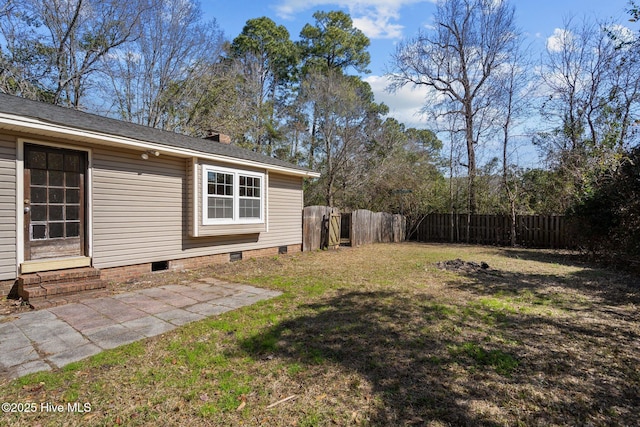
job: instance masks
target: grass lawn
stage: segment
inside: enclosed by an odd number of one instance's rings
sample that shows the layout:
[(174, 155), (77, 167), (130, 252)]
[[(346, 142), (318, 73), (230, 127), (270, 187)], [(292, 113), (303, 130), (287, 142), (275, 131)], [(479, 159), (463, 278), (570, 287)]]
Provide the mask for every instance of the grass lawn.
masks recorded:
[[(2, 402), (91, 403), (91, 413), (0, 414), (0, 425), (171, 425), (212, 426), (421, 425), (433, 426), (640, 425), (640, 285), (637, 277), (583, 264), (573, 254), (548, 251), (407, 243), (386, 244), (244, 261), (186, 273), (155, 274), (153, 281), (163, 283), (213, 276), (283, 291), (283, 296), (182, 327), (167, 334), (108, 351), (55, 372), (34, 374), (1, 386)], [(451, 271), (438, 268), (436, 262), (456, 259), (489, 263), (489, 269)]]

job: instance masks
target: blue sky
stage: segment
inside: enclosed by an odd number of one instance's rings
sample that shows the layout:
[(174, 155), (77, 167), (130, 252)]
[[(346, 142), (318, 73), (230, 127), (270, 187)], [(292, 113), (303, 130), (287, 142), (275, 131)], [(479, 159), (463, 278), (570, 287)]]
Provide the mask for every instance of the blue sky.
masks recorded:
[[(436, 0), (264, 0), (260, 1), (242, 0), (225, 1), (219, 0), (200, 0), (206, 19), (215, 18), (228, 39), (232, 39), (239, 34), (248, 19), (266, 16), (287, 27), (293, 40), (297, 40), (301, 29), (307, 23), (314, 23), (313, 13), (318, 10), (343, 10), (350, 14), (356, 27), (360, 28), (370, 39), (371, 73), (362, 77), (371, 84), (378, 102), (383, 102), (389, 106), (392, 115), (408, 126), (429, 128), (429, 123), (417, 113), (424, 102), (424, 94), (407, 89), (393, 95), (386, 92), (387, 80), (383, 77), (389, 67), (390, 59), (397, 43), (403, 39), (414, 36), (419, 30), (431, 25)], [(548, 38), (554, 34), (554, 30), (563, 26), (563, 21), (570, 17), (580, 18), (584, 16), (612, 20), (638, 31), (639, 24), (629, 23), (626, 11), (629, 6), (628, 0), (511, 0), (516, 9), (516, 22), (531, 44), (535, 55), (539, 55), (544, 49)]]

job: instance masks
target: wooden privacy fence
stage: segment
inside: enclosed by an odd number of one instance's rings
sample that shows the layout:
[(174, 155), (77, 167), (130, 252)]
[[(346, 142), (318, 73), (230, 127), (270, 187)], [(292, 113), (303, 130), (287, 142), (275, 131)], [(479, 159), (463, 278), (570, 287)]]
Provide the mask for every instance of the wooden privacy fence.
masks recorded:
[[(426, 242), (446, 242), (467, 243), (506, 246), (511, 245), (511, 217), (504, 215), (471, 215), (469, 219), (467, 214), (429, 214), (419, 224), (415, 232), (410, 236), (411, 240)], [(516, 244), (524, 247), (541, 248), (567, 248), (575, 245), (574, 228), (567, 217), (555, 215), (517, 215), (516, 220)]]
[(374, 243), (382, 243), (401, 242), (405, 240), (406, 236), (406, 219), (403, 215), (380, 212), (374, 212), (367, 210), (357, 210), (342, 215), (351, 215), (350, 245), (357, 246)]
[(303, 209), (303, 251), (310, 251), (325, 248), (329, 246), (329, 225), (336, 222), (331, 222), (331, 216), (340, 213), (336, 208), (321, 206), (308, 206)]
[(378, 213), (365, 210), (358, 210), (351, 212), (340, 213), (338, 209), (324, 206), (310, 206), (303, 209), (303, 251), (307, 251), (337, 246), (341, 244), (356, 246), (373, 243), (396, 242), (404, 241), (406, 237), (406, 219), (403, 215), (384, 213)]

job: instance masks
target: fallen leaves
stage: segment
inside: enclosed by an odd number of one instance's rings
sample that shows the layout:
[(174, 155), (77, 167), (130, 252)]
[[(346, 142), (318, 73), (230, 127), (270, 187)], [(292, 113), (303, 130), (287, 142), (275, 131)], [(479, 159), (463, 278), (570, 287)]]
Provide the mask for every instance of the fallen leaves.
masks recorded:
[(241, 403), (240, 404), (236, 409), (236, 411), (240, 411), (245, 408), (247, 399), (245, 395), (244, 394), (240, 396)]

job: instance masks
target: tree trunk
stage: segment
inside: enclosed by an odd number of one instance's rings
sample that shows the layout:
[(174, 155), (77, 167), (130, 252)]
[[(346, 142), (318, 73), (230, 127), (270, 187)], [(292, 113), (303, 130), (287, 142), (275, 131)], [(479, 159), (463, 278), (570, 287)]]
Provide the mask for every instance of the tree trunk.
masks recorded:
[(468, 178), (469, 182), (468, 191), (468, 200), (469, 214), (472, 215), (477, 212), (476, 189), (476, 182), (475, 184), (476, 172), (475, 145), (473, 134), (473, 112), (469, 101), (468, 105), (465, 108), (466, 130), (465, 128), (468, 162)]

